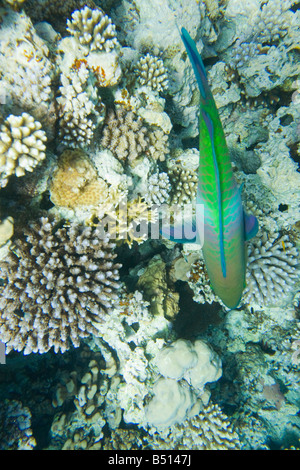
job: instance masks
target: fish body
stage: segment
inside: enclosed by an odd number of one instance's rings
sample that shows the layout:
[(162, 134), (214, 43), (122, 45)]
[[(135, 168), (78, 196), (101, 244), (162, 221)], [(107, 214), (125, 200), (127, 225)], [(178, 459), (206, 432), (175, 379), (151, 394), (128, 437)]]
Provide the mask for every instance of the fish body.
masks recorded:
[(213, 289), (227, 307), (234, 308), (239, 304), (245, 284), (246, 260), (245, 241), (257, 232), (258, 226), (256, 217), (244, 215), (241, 197), (241, 192), (236, 183), (233, 173), (228, 150), (222, 125), (216, 105), (208, 83), (204, 66), (195, 44), (186, 30), (182, 28), (182, 39), (193, 67), (200, 91), (200, 104), (199, 125), (200, 155), (198, 173), (198, 184), (196, 200), (197, 205), (204, 205), (203, 224), (200, 236), (203, 254), (210, 281)]

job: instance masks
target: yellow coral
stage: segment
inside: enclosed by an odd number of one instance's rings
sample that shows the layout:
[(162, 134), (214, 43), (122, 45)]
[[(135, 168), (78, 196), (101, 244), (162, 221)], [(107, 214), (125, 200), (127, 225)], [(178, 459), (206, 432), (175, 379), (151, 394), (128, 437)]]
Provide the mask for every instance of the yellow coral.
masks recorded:
[(99, 205), (104, 194), (107, 195), (108, 187), (104, 180), (98, 178), (95, 170), (87, 158), (86, 154), (82, 150), (78, 149), (72, 150), (69, 149), (64, 151), (60, 158), (59, 164), (58, 168), (53, 177), (50, 188), (52, 202), (56, 205), (61, 207), (65, 207), (73, 209), (84, 206), (95, 206)]

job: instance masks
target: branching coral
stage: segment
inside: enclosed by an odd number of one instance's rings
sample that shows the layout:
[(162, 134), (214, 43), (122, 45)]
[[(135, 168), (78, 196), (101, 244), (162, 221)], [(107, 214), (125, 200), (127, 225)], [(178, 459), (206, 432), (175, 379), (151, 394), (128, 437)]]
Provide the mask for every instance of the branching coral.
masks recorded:
[(143, 124), (143, 122), (141, 118), (131, 111), (127, 112), (120, 107), (116, 112), (110, 111), (106, 120), (106, 124), (103, 131), (102, 143), (103, 147), (109, 148), (117, 157), (120, 160), (125, 160), (127, 159), (132, 162), (145, 152), (148, 146), (147, 129)]
[(171, 184), (172, 188), (171, 193), (171, 204), (182, 204), (189, 203), (195, 198), (197, 186), (197, 176), (194, 171), (191, 171), (182, 167), (181, 165), (176, 165), (169, 168), (168, 174)]
[(265, 231), (262, 236), (253, 240), (249, 245), (248, 252), (248, 263), (246, 275), (246, 280), (247, 286), (244, 292), (243, 301), (250, 304), (255, 303), (261, 305), (276, 305), (281, 300), (286, 298), (292, 289), (298, 275), (299, 255), (297, 249), (292, 243), (287, 235), (279, 237), (277, 233), (269, 234)]
[(97, 91), (91, 82), (91, 74), (83, 61), (77, 70), (71, 70), (69, 75), (61, 74), (61, 79), (62, 85), (60, 88), (60, 96), (57, 100), (59, 108), (59, 116), (60, 136), (64, 144), (70, 147), (84, 147), (89, 144), (93, 136), (94, 131), (98, 124), (104, 119), (103, 115), (104, 107), (98, 98)]
[(26, 170), (32, 172), (36, 165), (45, 158), (45, 146), (44, 142), (47, 140), (45, 132), (41, 128), (40, 122), (35, 121), (33, 117), (24, 112), (21, 116), (16, 116), (12, 115), (8, 116), (1, 128), (0, 135), (0, 186), (3, 187), (7, 185), (9, 176), (14, 174), (18, 177), (23, 176)]
[(131, 164), (137, 159), (142, 156), (149, 156), (154, 160), (164, 160), (169, 151), (168, 142), (168, 136), (163, 130), (156, 126), (146, 127), (142, 118), (132, 111), (127, 111), (123, 108), (118, 108), (115, 113), (111, 110), (108, 114), (103, 131), (103, 135), (101, 143), (103, 147), (109, 148), (117, 157), (120, 161), (127, 161)]
[(182, 450), (186, 449), (197, 450), (237, 450), (241, 447), (238, 435), (233, 429), (227, 416), (221, 410), (218, 405), (207, 405), (198, 415), (186, 420), (180, 424), (176, 424), (164, 432), (154, 433), (152, 437), (145, 438), (151, 443), (151, 448), (156, 449), (170, 449)]
[(159, 173), (157, 172), (149, 177), (148, 182), (147, 192), (144, 197), (148, 204), (155, 204), (160, 205), (168, 202), (170, 198), (170, 193), (171, 187), (169, 179), (167, 173), (163, 172)]
[(159, 92), (166, 90), (168, 85), (168, 79), (166, 70), (163, 63), (162, 59), (151, 55), (149, 53), (142, 57), (141, 57), (137, 64), (137, 68), (136, 72), (138, 77), (138, 81), (140, 85), (145, 85)]
[(1, 264), (2, 273), (5, 283), (1, 290), (0, 306), (2, 310), (0, 322), (0, 336), (8, 351), (15, 349), (19, 351), (24, 350), (24, 354), (35, 352), (45, 353), (53, 346), (55, 351), (68, 349), (71, 343), (78, 347), (80, 339), (98, 331), (96, 327), (104, 318), (116, 296), (115, 290), (119, 285), (118, 264), (114, 264), (113, 245), (106, 234), (104, 239), (97, 229), (75, 225), (59, 228), (45, 217), (38, 222), (31, 225), (25, 232), (25, 239), (15, 240), (16, 249)]
[(75, 10), (72, 14), (72, 21), (67, 20), (67, 28), (70, 33), (76, 37), (81, 45), (86, 49), (86, 53), (95, 50), (104, 50), (108, 52), (116, 46), (117, 42), (115, 27), (110, 18), (99, 9), (91, 9), (87, 6), (81, 10)]

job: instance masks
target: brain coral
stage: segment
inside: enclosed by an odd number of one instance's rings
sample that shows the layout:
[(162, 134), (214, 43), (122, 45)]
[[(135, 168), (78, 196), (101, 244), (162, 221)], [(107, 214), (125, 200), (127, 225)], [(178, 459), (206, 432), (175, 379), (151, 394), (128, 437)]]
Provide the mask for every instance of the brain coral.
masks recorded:
[(117, 297), (115, 291), (119, 286), (118, 264), (114, 264), (113, 245), (106, 233), (103, 239), (99, 229), (77, 225), (59, 227), (56, 222), (42, 217), (39, 222), (33, 223), (26, 229), (24, 238), (15, 240), (15, 249), (0, 265), (5, 284), (1, 288), (0, 306), (1, 310), (0, 323), (0, 338), (6, 345), (7, 352), (14, 349), (28, 354), (32, 352), (46, 353), (53, 345), (55, 351), (61, 350), (63, 352), (69, 348), (71, 343), (77, 347), (81, 338), (97, 332), (96, 325), (103, 320), (105, 313), (109, 311), (113, 301)]

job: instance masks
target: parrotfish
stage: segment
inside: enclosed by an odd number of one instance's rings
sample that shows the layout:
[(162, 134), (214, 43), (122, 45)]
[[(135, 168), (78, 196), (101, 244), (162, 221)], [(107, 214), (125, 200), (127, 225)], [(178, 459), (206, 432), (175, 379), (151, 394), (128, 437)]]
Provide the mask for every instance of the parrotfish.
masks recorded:
[(257, 219), (252, 215), (245, 214), (242, 207), (241, 191), (238, 187), (234, 177), (229, 154), (222, 125), (214, 99), (208, 83), (204, 65), (194, 42), (186, 30), (182, 27), (181, 36), (194, 71), (200, 93), (199, 134), (199, 153), (198, 182), (196, 200), (196, 219), (200, 216), (197, 207), (203, 207), (201, 227), (199, 221), (194, 222), (195, 232), (195, 239), (176, 238), (171, 235), (177, 230), (172, 229), (169, 238), (179, 242), (200, 242), (205, 263), (213, 291), (223, 302), (228, 308), (235, 308), (240, 302), (245, 285), (246, 269), (246, 249), (245, 242), (257, 233), (258, 227)]

